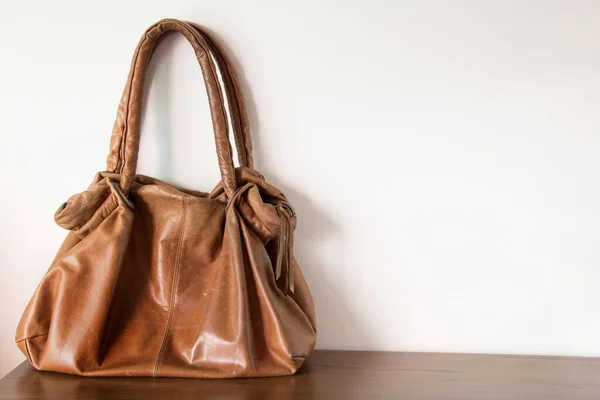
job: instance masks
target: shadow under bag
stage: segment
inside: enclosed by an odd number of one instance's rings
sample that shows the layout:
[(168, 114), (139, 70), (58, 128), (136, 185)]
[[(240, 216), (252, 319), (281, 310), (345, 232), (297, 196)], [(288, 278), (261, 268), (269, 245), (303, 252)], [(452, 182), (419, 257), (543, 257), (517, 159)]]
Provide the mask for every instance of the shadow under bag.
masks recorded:
[[(106, 172), (99, 172), (87, 191), (72, 196), (55, 214), (55, 221), (70, 232), (25, 310), (16, 332), (17, 345), (36, 369), (90, 376), (203, 377), (213, 378), (275, 376), (294, 374), (312, 350), (316, 340), (315, 314), (311, 294), (292, 253), (296, 216), (286, 197), (253, 168), (252, 149), (247, 115), (237, 79), (230, 63), (211, 38), (201, 28), (186, 22), (166, 18), (151, 26), (145, 33), (137, 47), (112, 134)], [(222, 181), (209, 193), (180, 189), (153, 178), (136, 175), (143, 87), (148, 63), (161, 38), (173, 31), (183, 34), (193, 47), (203, 72), (209, 100)], [(233, 132), (240, 166), (234, 167), (228, 133), (230, 127)], [(227, 106), (232, 120), (228, 125)]]

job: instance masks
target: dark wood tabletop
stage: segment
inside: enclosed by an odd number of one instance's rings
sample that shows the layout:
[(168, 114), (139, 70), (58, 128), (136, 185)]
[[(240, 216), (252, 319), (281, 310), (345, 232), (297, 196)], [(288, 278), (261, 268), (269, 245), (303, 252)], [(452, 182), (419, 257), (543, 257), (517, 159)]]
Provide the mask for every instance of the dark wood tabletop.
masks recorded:
[(417, 353), (357, 352), (348, 351), (315, 351), (298, 374), (290, 377), (224, 380), (151, 378), (87, 378), (47, 372), (39, 372), (24, 362), (0, 381), (0, 399), (150, 399), (154, 400), (165, 399), (185, 400), (190, 399), (258, 399), (262, 400), (311, 399), (315, 400), (328, 399), (434, 399), (438, 400), (451, 399), (538, 399), (542, 400), (561, 399), (600, 399), (600, 359), (593, 358)]

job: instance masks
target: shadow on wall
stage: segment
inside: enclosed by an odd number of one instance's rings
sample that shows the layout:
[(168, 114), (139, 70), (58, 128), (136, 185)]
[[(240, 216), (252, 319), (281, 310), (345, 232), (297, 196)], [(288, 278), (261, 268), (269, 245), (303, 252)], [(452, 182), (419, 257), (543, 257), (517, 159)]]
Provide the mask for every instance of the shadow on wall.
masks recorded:
[[(263, 151), (261, 140), (258, 114), (251, 90), (246, 80), (242, 66), (229, 46), (212, 31), (203, 27), (221, 46), (230, 60), (237, 73), (244, 97), (250, 123), (254, 157), (258, 170), (263, 173), (269, 182), (281, 190), (289, 199), (298, 215), (298, 227), (294, 236), (295, 255), (313, 294), (317, 316), (318, 348), (333, 349), (348, 349), (349, 343), (353, 349), (360, 349), (369, 344), (370, 339), (364, 325), (369, 321), (358, 319), (358, 314), (352, 312), (347, 297), (350, 292), (343, 287), (345, 266), (341, 264), (342, 257), (337, 258), (336, 265), (331, 265), (332, 259), (326, 259), (318, 242), (326, 237), (329, 242), (343, 243), (342, 233), (334, 221), (310, 199), (300, 194), (293, 188), (282, 183), (277, 174), (277, 168), (271, 166)], [(343, 254), (344, 248), (338, 248), (339, 254)], [(327, 270), (321, 267), (328, 264)], [(341, 337), (343, 345), (338, 344)]]

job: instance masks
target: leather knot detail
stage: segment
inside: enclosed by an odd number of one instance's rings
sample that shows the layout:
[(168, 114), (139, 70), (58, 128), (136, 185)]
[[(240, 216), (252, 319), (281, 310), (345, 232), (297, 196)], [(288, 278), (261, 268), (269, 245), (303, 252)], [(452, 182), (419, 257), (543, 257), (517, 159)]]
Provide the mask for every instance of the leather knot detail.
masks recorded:
[(292, 269), (291, 254), (293, 247), (293, 232), (294, 230), (290, 219), (293, 217), (293, 210), (285, 203), (281, 203), (275, 207), (281, 219), (280, 228), (280, 233), (278, 239), (278, 246), (277, 259), (275, 269), (275, 275), (276, 281), (281, 290), (287, 295), (290, 291), (294, 292), (294, 282)]

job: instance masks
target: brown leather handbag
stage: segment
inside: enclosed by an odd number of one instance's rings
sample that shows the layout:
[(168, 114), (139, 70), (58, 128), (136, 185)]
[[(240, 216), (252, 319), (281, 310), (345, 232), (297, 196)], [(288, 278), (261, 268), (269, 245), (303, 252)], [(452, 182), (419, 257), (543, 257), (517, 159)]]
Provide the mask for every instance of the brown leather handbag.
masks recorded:
[[(106, 171), (98, 173), (87, 191), (72, 196), (55, 214), (55, 221), (70, 232), (25, 310), (16, 332), (16, 343), (36, 369), (91, 376), (207, 377), (214, 378), (273, 376), (294, 374), (312, 350), (316, 340), (315, 315), (311, 294), (292, 253), (295, 212), (286, 197), (253, 168), (252, 148), (246, 111), (236, 76), (228, 59), (206, 32), (193, 24), (166, 18), (151, 26), (138, 44), (113, 130)], [(135, 174), (140, 136), (141, 101), (147, 65), (161, 38), (173, 31), (183, 34), (192, 45), (203, 72), (209, 100), (222, 181), (209, 193), (181, 189), (153, 178)], [(235, 140), (240, 166), (234, 167), (229, 136), (230, 129)]]

